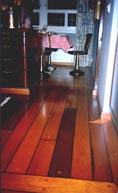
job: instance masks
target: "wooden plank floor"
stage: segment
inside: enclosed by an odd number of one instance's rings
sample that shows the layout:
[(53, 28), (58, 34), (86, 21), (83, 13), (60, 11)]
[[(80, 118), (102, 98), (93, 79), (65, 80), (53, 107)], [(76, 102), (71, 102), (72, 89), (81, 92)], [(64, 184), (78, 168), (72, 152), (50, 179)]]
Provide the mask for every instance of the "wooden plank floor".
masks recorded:
[(116, 193), (118, 182), (118, 136), (117, 136), (111, 120), (100, 119), (100, 114), (96, 99), (97, 98), (91, 96), (92, 87), (92, 83), (89, 69), (86, 69), (85, 76), (75, 77), (69, 75), (70, 67), (57, 67), (50, 77), (46, 77), (40, 82), (38, 86), (33, 92), (29, 100), (20, 99), (20, 107), (18, 108), (16, 113), (11, 114), (11, 119), (6, 120), (1, 129), (1, 138), (0, 142), (1, 146), (1, 189), (2, 193), (13, 192), (34, 192), (56, 193), (60, 192), (81, 193), (99, 193)]

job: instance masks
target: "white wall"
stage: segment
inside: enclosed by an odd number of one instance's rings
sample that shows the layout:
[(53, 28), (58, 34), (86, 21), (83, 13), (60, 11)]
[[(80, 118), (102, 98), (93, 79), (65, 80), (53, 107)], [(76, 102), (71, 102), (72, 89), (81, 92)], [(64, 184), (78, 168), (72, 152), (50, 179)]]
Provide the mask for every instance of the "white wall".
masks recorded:
[(102, 44), (101, 59), (100, 64), (99, 79), (98, 90), (98, 94), (99, 102), (101, 110), (103, 113), (107, 113), (110, 112), (110, 105), (109, 107), (110, 100), (111, 88), (112, 80), (113, 66), (114, 62), (114, 58), (116, 43), (117, 33), (118, 7), (118, 0), (107, 0), (106, 5), (107, 3), (106, 7), (104, 20), (103, 39)]
[[(65, 52), (61, 49), (57, 50), (59, 51), (54, 52), (53, 51), (51, 55), (52, 57), (51, 56), (52, 62), (56, 62), (69, 63), (74, 63), (74, 56), (69, 54)], [(67, 34), (71, 40), (74, 47), (76, 40), (76, 34), (67, 33)], [(73, 47), (72, 49), (74, 49)]]

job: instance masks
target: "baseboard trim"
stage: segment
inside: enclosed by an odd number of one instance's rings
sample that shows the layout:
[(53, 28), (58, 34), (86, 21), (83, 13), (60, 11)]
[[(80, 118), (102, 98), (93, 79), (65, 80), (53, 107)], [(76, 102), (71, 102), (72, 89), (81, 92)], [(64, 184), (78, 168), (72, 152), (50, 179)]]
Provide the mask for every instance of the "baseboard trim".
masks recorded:
[(111, 113), (107, 113), (101, 112), (101, 119), (110, 120), (112, 120)]
[(75, 65), (71, 62), (52, 62), (53, 65), (62, 66), (72, 66)]

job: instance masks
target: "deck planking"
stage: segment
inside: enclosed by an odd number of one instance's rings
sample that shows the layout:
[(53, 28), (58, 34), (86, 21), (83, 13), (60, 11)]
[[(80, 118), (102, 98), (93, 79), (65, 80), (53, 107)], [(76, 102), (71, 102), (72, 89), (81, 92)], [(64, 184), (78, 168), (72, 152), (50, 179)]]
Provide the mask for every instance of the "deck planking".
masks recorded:
[[(24, 115), (18, 123), (13, 131), (3, 135), (2, 150), (2, 170), (1, 168), (4, 183), (3, 192), (11, 191), (15, 191), (15, 184), (12, 190), (5, 180), (9, 179), (12, 182), (17, 174), (16, 186), (20, 177), (27, 180), (27, 177), (38, 180), (44, 176), (48, 178), (50, 168), (53, 158), (61, 123), (65, 109), (75, 109), (76, 111), (74, 127), (74, 132), (73, 145), (70, 150), (71, 154), (70, 158), (67, 155), (64, 159), (64, 161), (68, 166), (69, 160), (71, 160), (71, 172), (69, 172), (69, 176), (64, 176), (68, 179), (73, 180), (77, 179), (79, 184), (82, 179), (83, 185), (88, 186), (85, 182), (88, 180), (91, 182), (100, 182), (101, 186), (104, 185), (104, 192), (115, 192), (109, 189), (109, 182), (116, 188), (113, 183), (118, 184), (118, 139), (111, 121), (101, 120), (100, 118), (99, 109), (96, 100), (87, 96), (87, 87), (85, 81), (85, 77), (70, 77), (67, 72), (64, 71), (64, 77), (60, 79), (59, 68), (57, 68), (57, 73), (56, 71), (51, 76), (49, 80), (44, 80), (37, 88), (36, 92), (27, 105), (25, 111)], [(17, 191), (35, 192), (35, 188), (31, 190), (20, 189), (16, 187), (16, 192)], [(66, 127), (71, 124), (72, 120), (69, 118), (64, 120)], [(44, 188), (48, 185), (41, 186), (44, 187), (38, 191), (50, 192)], [(80, 192), (86, 193), (88, 191), (83, 188)], [(63, 148), (63, 142), (60, 146), (60, 153)], [(54, 180), (57, 176), (63, 179), (63, 176), (55, 175)], [(68, 187), (67, 190), (72, 192), (72, 189)], [(98, 193), (96, 189), (95, 187), (94, 193)], [(59, 169), (57, 173), (62, 173)], [(55, 191), (59, 192), (58, 187)], [(108, 186), (105, 187), (106, 181)], [(78, 189), (73, 192), (79, 191)]]

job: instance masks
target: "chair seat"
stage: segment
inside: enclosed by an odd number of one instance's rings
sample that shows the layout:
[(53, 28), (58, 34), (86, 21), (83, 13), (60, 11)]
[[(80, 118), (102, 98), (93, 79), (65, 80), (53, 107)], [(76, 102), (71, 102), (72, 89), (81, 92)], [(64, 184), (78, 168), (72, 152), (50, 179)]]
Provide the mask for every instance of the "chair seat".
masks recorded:
[(87, 53), (84, 51), (72, 50), (74, 51), (68, 51), (69, 54), (74, 55), (85, 55)]
[(52, 51), (53, 52), (54, 52), (58, 50), (57, 48), (45, 48), (45, 55), (50, 55)]
[(50, 48), (45, 48), (44, 54), (46, 55), (50, 55), (51, 53), (51, 52)]

